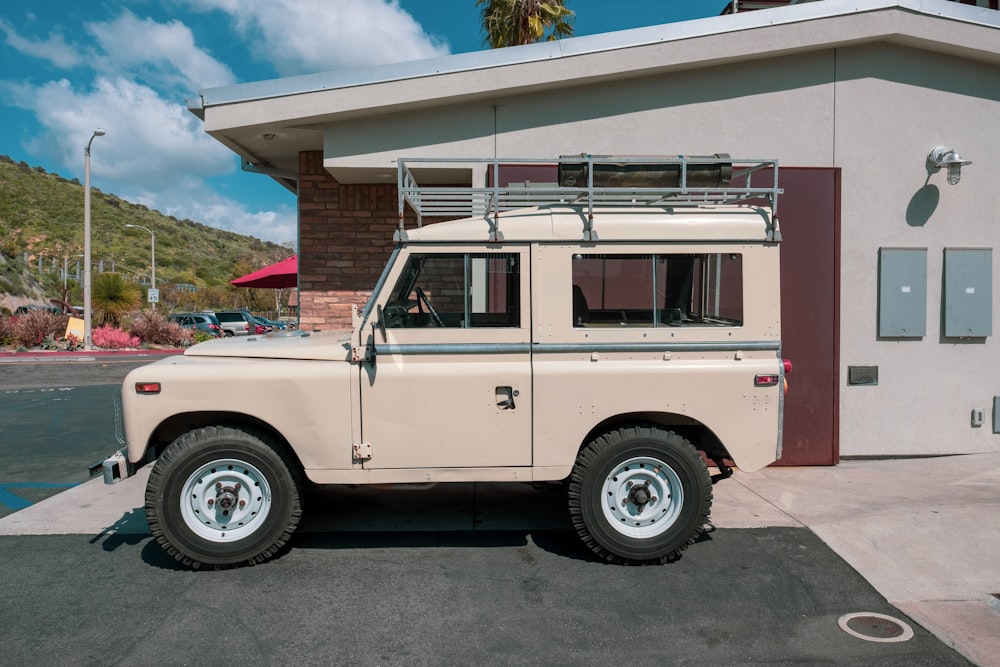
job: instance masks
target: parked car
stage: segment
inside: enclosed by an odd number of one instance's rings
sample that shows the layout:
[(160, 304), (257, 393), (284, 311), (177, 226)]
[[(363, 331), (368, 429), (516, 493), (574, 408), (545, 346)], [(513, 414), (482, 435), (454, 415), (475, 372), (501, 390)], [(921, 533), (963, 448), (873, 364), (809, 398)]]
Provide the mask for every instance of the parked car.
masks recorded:
[(168, 316), (168, 320), (176, 322), (186, 329), (198, 330), (216, 337), (222, 337), (224, 334), (221, 324), (214, 314), (198, 313), (176, 313)]
[(17, 307), (14, 312), (14, 316), (25, 315), (34, 311), (43, 311), (55, 314), (61, 314), (62, 310), (58, 307), (52, 306), (23, 305)]
[(286, 327), (285, 323), (278, 321), (273, 321), (261, 316), (254, 316), (257, 323), (263, 326), (267, 332), (275, 330), (284, 330)]
[[(218, 311), (214, 313), (219, 321), (226, 336), (243, 336), (258, 333), (257, 329), (258, 325), (251, 314), (247, 310), (234, 310)], [(263, 333), (262, 326), (260, 333)]]
[[(709, 527), (714, 484), (732, 475), (734, 464), (751, 473), (775, 461), (781, 452), (787, 362), (781, 355), (779, 227), (773, 212), (778, 180), (767, 196), (772, 205), (737, 203), (764, 196), (729, 183), (733, 163), (745, 166), (744, 175), (763, 168), (777, 170), (777, 162), (709, 158), (708, 168), (690, 172), (686, 161), (603, 163), (579, 156), (560, 163), (560, 196), (574, 204), (549, 205), (552, 195), (515, 192), (501, 199), (527, 208), (406, 229), (363, 310), (352, 312), (352, 332), (301, 331), (249, 340), (207, 343), (132, 371), (123, 382), (121, 413), (128, 446), (90, 469), (114, 483), (156, 459), (146, 481), (145, 510), (150, 532), (168, 554), (195, 569), (257, 564), (280, 552), (300, 522), (306, 485), (423, 484), (439, 482), (562, 482), (569, 521), (597, 562), (661, 564), (675, 560)], [(581, 197), (577, 184), (599, 174), (610, 182), (639, 173), (633, 203), (595, 187)], [(439, 214), (440, 208), (418, 208), (437, 191), (414, 186), (414, 216)], [(663, 184), (669, 177), (691, 188), (685, 199)], [(231, 387), (254, 387), (236, 396)], [(475, 189), (462, 194), (472, 203)]]

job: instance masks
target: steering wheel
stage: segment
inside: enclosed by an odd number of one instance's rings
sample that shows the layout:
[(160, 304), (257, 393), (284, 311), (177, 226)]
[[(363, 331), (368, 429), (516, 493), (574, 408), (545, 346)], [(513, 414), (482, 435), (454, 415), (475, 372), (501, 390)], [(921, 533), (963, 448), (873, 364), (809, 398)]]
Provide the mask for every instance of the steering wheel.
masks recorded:
[(418, 305), (421, 303), (426, 306), (432, 320), (436, 326), (441, 327), (445, 326), (442, 320), (430, 302), (427, 296), (420, 287), (416, 287), (415, 290), (418, 300)]

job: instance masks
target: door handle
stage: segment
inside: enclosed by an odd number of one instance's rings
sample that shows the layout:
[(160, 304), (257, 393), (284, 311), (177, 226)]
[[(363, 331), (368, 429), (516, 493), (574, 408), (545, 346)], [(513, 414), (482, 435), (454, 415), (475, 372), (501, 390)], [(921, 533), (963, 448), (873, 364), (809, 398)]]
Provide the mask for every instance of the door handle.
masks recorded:
[(516, 408), (514, 399), (517, 397), (519, 392), (510, 386), (499, 386), (495, 388), (496, 403), (498, 408), (502, 410), (512, 410)]

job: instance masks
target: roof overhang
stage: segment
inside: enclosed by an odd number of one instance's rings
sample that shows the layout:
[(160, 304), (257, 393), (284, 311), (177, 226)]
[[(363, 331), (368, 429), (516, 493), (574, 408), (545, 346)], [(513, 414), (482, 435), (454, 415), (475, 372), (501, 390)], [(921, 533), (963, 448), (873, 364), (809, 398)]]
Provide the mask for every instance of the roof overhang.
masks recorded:
[[(869, 0), (860, 8), (855, 0), (826, 0), (776, 8), (548, 42), (361, 69), (344, 70), (207, 89), (188, 103), (188, 109), (204, 121), (206, 131), (240, 156), (246, 168), (268, 174), (287, 185), (294, 183), (300, 151), (324, 150), (324, 128), (346, 121), (464, 103), (500, 100), (509, 96), (715, 66), (724, 63), (774, 58), (865, 43), (884, 42), (1000, 65), (1000, 12), (960, 4), (946, 0)], [(385, 182), (385, 174), (369, 167), (353, 175), (354, 182)]]

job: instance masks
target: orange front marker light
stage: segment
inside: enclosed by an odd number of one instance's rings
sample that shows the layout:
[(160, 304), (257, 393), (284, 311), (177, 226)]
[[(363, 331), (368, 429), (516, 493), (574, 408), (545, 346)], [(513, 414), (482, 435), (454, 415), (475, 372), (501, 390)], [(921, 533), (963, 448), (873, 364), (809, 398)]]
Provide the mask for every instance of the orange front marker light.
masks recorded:
[(158, 382), (137, 382), (135, 385), (135, 390), (137, 394), (144, 395), (152, 395), (159, 394), (161, 390), (161, 384)]

